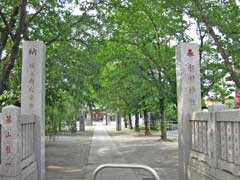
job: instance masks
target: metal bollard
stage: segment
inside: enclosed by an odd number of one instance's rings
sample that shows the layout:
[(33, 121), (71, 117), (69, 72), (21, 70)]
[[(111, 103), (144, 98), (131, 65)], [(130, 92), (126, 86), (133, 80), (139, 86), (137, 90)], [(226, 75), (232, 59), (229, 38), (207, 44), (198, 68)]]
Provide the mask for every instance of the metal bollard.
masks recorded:
[(92, 178), (94, 180), (96, 180), (96, 178), (99, 172), (104, 169), (109, 168), (115, 168), (132, 169), (142, 169), (149, 172), (151, 174), (152, 174), (155, 179), (156, 180), (160, 180), (160, 178), (157, 173), (154, 169), (148, 166), (143, 165), (131, 164), (103, 164), (99, 166), (98, 166), (93, 173)]

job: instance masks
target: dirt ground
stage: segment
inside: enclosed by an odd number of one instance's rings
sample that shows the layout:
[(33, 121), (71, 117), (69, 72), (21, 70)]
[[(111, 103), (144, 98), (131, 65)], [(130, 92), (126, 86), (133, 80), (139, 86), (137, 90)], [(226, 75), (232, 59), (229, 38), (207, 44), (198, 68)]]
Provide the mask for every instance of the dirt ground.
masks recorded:
[(88, 158), (91, 146), (91, 142), (93, 133), (93, 129), (89, 129), (85, 132), (82, 132), (75, 135), (56, 136), (54, 141), (49, 142), (48, 140), (46, 143), (46, 180), (83, 180), (85, 172), (83, 167), (86, 167), (88, 162)]

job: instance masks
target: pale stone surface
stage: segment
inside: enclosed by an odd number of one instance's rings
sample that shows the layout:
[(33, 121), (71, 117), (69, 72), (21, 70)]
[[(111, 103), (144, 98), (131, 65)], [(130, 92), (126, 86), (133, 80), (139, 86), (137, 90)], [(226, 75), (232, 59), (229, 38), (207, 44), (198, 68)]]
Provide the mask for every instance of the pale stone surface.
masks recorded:
[[(208, 116), (207, 117), (206, 113), (194, 112), (192, 116), (192, 123), (202, 124), (198, 126), (198, 132), (202, 133), (202, 136), (197, 137), (202, 139), (203, 150), (194, 148), (190, 155), (190, 159), (188, 167), (188, 173), (189, 179), (208, 179), (206, 180), (215, 179), (217, 180), (222, 179), (240, 179), (240, 167), (237, 163), (237, 159), (239, 155), (239, 145), (238, 141), (239, 137), (239, 121), (236, 120), (240, 118), (239, 114), (234, 110), (226, 110), (227, 106), (220, 104), (209, 107), (209, 112), (207, 112)], [(208, 128), (208, 138), (206, 139), (204, 138), (205, 134), (200, 131), (204, 130), (206, 125)], [(207, 145), (208, 152), (207, 154), (203, 151)], [(194, 134), (196, 135), (195, 125), (191, 125), (194, 130)], [(207, 123), (208, 124), (204, 125), (205, 121), (203, 121), (204, 118), (207, 119)], [(225, 177), (218, 176), (219, 173)], [(233, 115), (238, 115), (234, 118)], [(199, 128), (203, 129), (199, 131)], [(229, 115), (227, 118), (226, 114)]]
[[(32, 130), (29, 125), (33, 126), (32, 125), (33, 121), (35, 123), (34, 116), (30, 115), (23, 115), (25, 116), (20, 115), (20, 108), (13, 106), (8, 106), (3, 108), (3, 113), (1, 113), (2, 135), (2, 142), (1, 147), (2, 145), (1, 154), (2, 158), (1, 161), (0, 176), (2, 176), (2, 179), (11, 180), (24, 180), (28, 179), (31, 174), (31, 180), (36, 180), (39, 178), (32, 172), (37, 172), (37, 168), (35, 160), (35, 154), (30, 155), (33, 151), (33, 147), (31, 152), (30, 146), (33, 146), (33, 136), (35, 136), (38, 134), (33, 134), (33, 127)], [(32, 139), (32, 144), (30, 141), (30, 136)], [(22, 124), (27, 125), (25, 128)]]
[(179, 129), (178, 127), (179, 135), (179, 180), (187, 180), (187, 168), (190, 150), (191, 148), (191, 127), (189, 122), (191, 113), (195, 111), (201, 111), (201, 98), (200, 79), (199, 56), (199, 48), (197, 44), (187, 43), (182, 43), (176, 47), (176, 57), (177, 55), (176, 63), (177, 73), (176, 71), (177, 77), (177, 86), (178, 108), (178, 115)]
[(221, 140), (220, 138), (221, 146), (221, 159), (226, 160), (227, 160), (227, 149), (226, 151), (227, 147), (226, 138), (227, 138), (226, 133), (226, 129), (225, 122), (221, 122), (220, 126), (221, 130), (221, 136), (220, 134)]
[(217, 134), (221, 133), (218, 131), (220, 130), (217, 126), (217, 122), (216, 124), (217, 118), (217, 113), (227, 109), (227, 106), (222, 104), (216, 104), (212, 106), (210, 106), (208, 107), (209, 111), (208, 126), (208, 154), (210, 159), (209, 162), (210, 166), (216, 168), (217, 166), (217, 158), (220, 157), (221, 157), (220, 152), (220, 148), (217, 147), (216, 144), (220, 144), (220, 136)]
[(207, 138), (207, 122), (203, 122), (203, 127), (202, 125), (203, 131), (203, 142), (202, 140), (203, 146), (203, 153), (206, 154), (207, 154), (207, 145), (208, 147)]
[(239, 120), (240, 114), (240, 110), (234, 110), (236, 109), (232, 110), (233, 109), (229, 110), (226, 110), (218, 112), (216, 114), (218, 121), (225, 121), (223, 122), (231, 121), (231, 122), (235, 121), (240, 122), (240, 118)]
[(233, 144), (233, 140), (232, 129), (232, 124), (233, 123), (229, 122), (227, 124), (227, 158), (228, 162), (233, 162), (233, 146), (234, 148)]
[(238, 165), (240, 165), (240, 134), (239, 136), (240, 128), (240, 124), (236, 122), (234, 124), (234, 152), (235, 150), (234, 157), (234, 162)]
[(21, 138), (19, 122), (19, 116), (20, 110), (18, 107), (12, 106), (8, 106), (3, 108), (2, 119), (2, 135), (1, 158), (2, 156), (1, 162), (2, 166), (1, 173), (4, 177), (14, 177), (18, 176), (21, 172), (21, 165), (20, 167), (21, 159)]
[(88, 112), (87, 115), (86, 121), (86, 125), (90, 126), (93, 125), (90, 112)]
[(21, 110), (22, 114), (33, 114), (39, 116), (40, 124), (40, 129), (41, 129), (39, 141), (40, 144), (36, 156), (39, 164), (38, 164), (40, 180), (43, 180), (45, 175), (45, 53), (46, 49), (44, 43), (41, 41), (23, 41), (23, 56), (22, 69), (21, 102)]

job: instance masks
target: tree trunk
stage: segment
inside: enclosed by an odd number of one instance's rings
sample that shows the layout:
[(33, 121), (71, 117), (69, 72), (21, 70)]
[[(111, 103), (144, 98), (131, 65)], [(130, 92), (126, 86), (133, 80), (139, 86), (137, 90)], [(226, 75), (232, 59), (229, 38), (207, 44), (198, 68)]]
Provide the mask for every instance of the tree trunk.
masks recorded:
[(135, 131), (140, 131), (139, 126), (139, 114), (137, 112), (135, 115)]
[(133, 129), (132, 123), (131, 114), (129, 112), (128, 116), (129, 124), (129, 128), (132, 129)]
[(165, 123), (165, 115), (164, 111), (165, 107), (165, 103), (163, 99), (161, 99), (160, 102), (159, 109), (160, 107), (159, 111), (160, 109), (160, 116), (161, 130), (161, 139), (165, 140), (167, 139), (167, 135)]
[(125, 114), (124, 117), (124, 125), (126, 129), (128, 126), (127, 116)]
[(18, 24), (17, 28), (16, 33), (15, 33), (12, 47), (10, 51), (9, 57), (8, 57), (6, 62), (3, 66), (2, 73), (1, 71), (0, 78), (0, 94), (1, 96), (6, 89), (7, 89), (9, 78), (11, 71), (13, 68), (15, 63), (19, 48), (19, 45), (21, 40), (21, 36), (24, 30), (25, 23), (26, 13), (27, 0), (23, 0), (20, 2), (19, 14)]
[(150, 118), (149, 118), (147, 110), (144, 110), (144, 119), (145, 131), (145, 135), (148, 136), (151, 134), (150, 131)]
[(77, 132), (76, 125), (76, 118), (73, 118), (72, 122), (71, 123), (71, 133), (76, 133)]
[(105, 115), (106, 119), (106, 125), (108, 125), (108, 116), (106, 111)]
[(58, 130), (58, 126), (56, 120), (55, 120), (53, 115), (50, 116), (51, 124), (50, 122), (51, 127), (50, 128), (53, 134), (56, 135)]
[[(62, 131), (61, 126), (61, 121), (58, 125), (58, 131), (61, 132)], [(54, 125), (55, 127), (54, 126), (55, 135), (57, 133), (57, 129), (56, 125)], [(54, 124), (55, 124), (55, 123), (54, 122)]]

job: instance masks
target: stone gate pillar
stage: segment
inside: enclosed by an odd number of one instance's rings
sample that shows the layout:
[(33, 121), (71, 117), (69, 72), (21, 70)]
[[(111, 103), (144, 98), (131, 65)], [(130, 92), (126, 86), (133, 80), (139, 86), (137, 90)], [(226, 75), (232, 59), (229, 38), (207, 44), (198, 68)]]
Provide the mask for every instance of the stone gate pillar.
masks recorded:
[(80, 129), (80, 131), (85, 131), (85, 114), (83, 110), (84, 109), (81, 109), (79, 121)]
[(192, 112), (201, 110), (201, 100), (200, 77), (199, 52), (199, 48), (197, 44), (189, 43), (182, 43), (177, 46), (176, 51), (176, 65), (177, 85), (177, 89), (178, 121), (179, 125), (178, 129), (179, 157), (179, 180), (188, 180), (187, 173), (187, 169), (189, 157), (191, 146), (191, 133), (190, 120), (190, 116)]
[(38, 180), (43, 180), (45, 176), (45, 48), (46, 50), (45, 44), (41, 41), (23, 41), (23, 54), (22, 67), (21, 100), (21, 114), (31, 114), (35, 115), (39, 117), (39, 129), (39, 134), (37, 142), (37, 148), (38, 146), (36, 157), (38, 164)]
[(85, 113), (87, 113), (86, 118), (86, 125), (91, 126), (93, 125), (92, 116), (91, 115), (91, 111), (87, 112)]
[(119, 109), (118, 109), (116, 113), (116, 131), (121, 131), (122, 130), (121, 125), (121, 117)]

